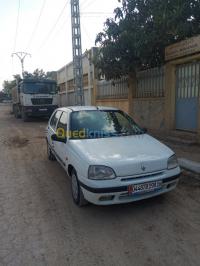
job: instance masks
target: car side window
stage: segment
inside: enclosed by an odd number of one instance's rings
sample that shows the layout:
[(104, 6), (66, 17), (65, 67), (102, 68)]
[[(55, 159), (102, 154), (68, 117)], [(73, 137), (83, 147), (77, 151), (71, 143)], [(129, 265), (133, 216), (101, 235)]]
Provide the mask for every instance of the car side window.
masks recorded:
[(56, 126), (58, 121), (60, 117), (62, 112), (60, 111), (56, 111), (52, 118), (51, 117), (50, 124), (51, 128), (55, 131), (56, 130)]
[(65, 133), (66, 135), (67, 126), (67, 122), (68, 114), (65, 112), (63, 112), (57, 125), (57, 130), (60, 129), (62, 129)]

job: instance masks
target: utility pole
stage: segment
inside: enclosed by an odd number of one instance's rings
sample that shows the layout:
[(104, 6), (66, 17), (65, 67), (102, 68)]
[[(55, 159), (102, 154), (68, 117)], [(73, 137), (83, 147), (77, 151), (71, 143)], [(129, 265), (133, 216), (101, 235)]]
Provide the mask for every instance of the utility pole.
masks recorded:
[(12, 53), (12, 57), (15, 55), (18, 57), (21, 63), (22, 71), (22, 76), (24, 79), (24, 61), (26, 57), (26, 56), (30, 56), (31, 58), (31, 54), (24, 52), (14, 52), (16, 53)]
[(80, 15), (79, 0), (71, 0), (71, 14), (72, 34), (72, 38), (73, 58), (73, 69), (74, 79), (75, 99), (75, 104), (80, 106), (85, 105), (84, 95), (83, 82), (83, 76), (82, 55), (82, 51), (81, 34), (80, 19)]

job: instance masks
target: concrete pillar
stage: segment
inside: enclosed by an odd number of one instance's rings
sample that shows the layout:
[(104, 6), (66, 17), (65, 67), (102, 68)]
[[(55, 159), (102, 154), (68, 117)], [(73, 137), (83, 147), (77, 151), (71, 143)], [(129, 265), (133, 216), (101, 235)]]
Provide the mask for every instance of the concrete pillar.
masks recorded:
[(165, 65), (165, 127), (167, 130), (171, 130), (175, 129), (176, 125), (175, 125), (176, 105), (176, 70), (175, 65), (169, 63)]
[(92, 105), (96, 106), (97, 96), (97, 85), (98, 79), (97, 81), (98, 76), (96, 67), (94, 65), (93, 72), (94, 73), (93, 76), (94, 74), (93, 79), (93, 87), (91, 99), (92, 99)]
[(133, 74), (129, 74), (128, 81), (128, 111), (129, 115), (133, 117), (134, 116), (133, 111), (133, 98), (135, 94), (136, 90), (137, 83), (136, 74), (136, 73), (131, 73)]

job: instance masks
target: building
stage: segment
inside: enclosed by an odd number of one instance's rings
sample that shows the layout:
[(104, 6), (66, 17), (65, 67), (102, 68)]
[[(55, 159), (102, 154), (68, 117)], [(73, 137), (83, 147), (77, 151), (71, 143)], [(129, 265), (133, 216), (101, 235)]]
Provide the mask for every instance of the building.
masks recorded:
[[(59, 92), (60, 106), (71, 106), (75, 104), (74, 79), (73, 81), (73, 62), (71, 62), (57, 71), (57, 81), (59, 88)], [(93, 59), (96, 49), (97, 48), (93, 48), (89, 51), (86, 51), (83, 55), (82, 59), (83, 65), (83, 82), (85, 101), (85, 105), (89, 105), (93, 104), (93, 99), (94, 81), (95, 75), (94, 66), (92, 62), (92, 57)]]
[[(191, 138), (196, 138), (200, 143), (200, 35), (181, 42), (177, 43), (166, 48), (166, 63), (161, 67), (138, 72), (135, 77), (125, 77), (120, 80), (109, 81), (103, 80), (96, 80), (94, 72), (97, 72), (94, 67), (91, 60), (91, 54), (93, 56), (95, 52), (95, 48), (91, 48), (91, 53), (86, 53), (83, 56), (83, 72), (85, 100), (87, 106), (91, 104), (117, 107), (129, 113), (135, 120), (140, 125), (149, 129), (168, 132), (177, 131), (187, 132), (191, 133)], [(57, 75), (60, 88), (60, 106), (74, 105), (73, 76), (73, 65), (70, 63), (58, 71)]]

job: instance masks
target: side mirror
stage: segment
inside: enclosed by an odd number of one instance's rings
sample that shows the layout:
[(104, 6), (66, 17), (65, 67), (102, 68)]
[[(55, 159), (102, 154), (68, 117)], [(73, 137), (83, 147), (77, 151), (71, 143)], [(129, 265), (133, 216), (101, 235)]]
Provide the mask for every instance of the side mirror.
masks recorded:
[(62, 137), (57, 136), (57, 134), (54, 134), (51, 136), (51, 140), (54, 141), (61, 142), (62, 143), (66, 143), (67, 139)]

